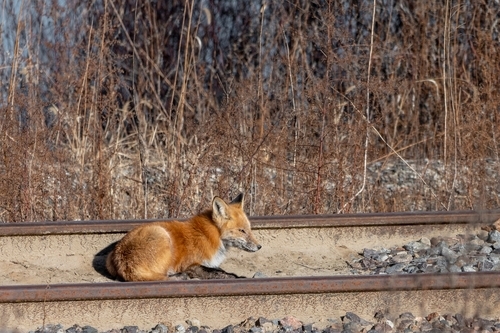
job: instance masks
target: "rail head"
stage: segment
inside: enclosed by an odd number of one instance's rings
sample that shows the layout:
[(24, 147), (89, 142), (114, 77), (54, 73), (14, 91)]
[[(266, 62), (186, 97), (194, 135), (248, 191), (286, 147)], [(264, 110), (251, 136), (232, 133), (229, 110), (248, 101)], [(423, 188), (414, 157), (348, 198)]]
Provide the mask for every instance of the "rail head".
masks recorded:
[[(410, 225), (469, 224), (490, 224), (500, 218), (500, 210), (490, 210), (487, 211), (426, 212), (379, 213), (363, 214), (312, 215), (268, 216), (260, 216), (250, 217), (253, 229), (307, 228), (358, 227), (366, 227)], [(125, 233), (134, 227), (146, 223), (156, 221), (169, 221), (174, 219), (156, 219), (154, 220), (105, 220), (83, 221), (56, 221), (25, 223), (8, 223), (0, 224), (0, 236), (54, 235), (63, 234), (112, 233)]]

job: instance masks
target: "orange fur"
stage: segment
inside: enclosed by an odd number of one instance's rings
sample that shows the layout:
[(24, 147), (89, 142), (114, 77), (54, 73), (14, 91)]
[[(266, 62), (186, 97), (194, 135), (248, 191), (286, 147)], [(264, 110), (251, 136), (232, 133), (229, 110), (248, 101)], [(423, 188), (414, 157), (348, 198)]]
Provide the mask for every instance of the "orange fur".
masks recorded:
[(212, 209), (201, 213), (184, 222), (175, 221), (171, 222), (153, 222), (134, 228), (118, 242), (113, 250), (107, 257), (106, 266), (109, 273), (113, 276), (128, 281), (144, 281), (165, 280), (170, 275), (183, 272), (194, 266), (218, 267), (224, 259), (227, 247), (237, 247), (247, 251), (254, 252), (261, 248), (252, 233), (250, 223), (243, 209), (243, 196), (241, 193), (235, 200), (228, 204), (218, 197), (213, 198)]

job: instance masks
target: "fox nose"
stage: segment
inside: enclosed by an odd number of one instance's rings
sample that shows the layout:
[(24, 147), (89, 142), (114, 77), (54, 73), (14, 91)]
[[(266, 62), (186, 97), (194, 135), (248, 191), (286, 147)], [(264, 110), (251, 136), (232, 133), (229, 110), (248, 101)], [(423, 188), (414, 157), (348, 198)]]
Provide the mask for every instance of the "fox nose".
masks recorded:
[(262, 246), (259, 244), (257, 246), (257, 250), (260, 250)]

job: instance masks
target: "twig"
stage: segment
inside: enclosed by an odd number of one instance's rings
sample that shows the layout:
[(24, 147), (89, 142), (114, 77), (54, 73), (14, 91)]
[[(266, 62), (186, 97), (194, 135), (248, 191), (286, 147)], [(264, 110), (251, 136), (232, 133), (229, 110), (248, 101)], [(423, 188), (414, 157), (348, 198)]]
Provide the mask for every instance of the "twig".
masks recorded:
[[(376, 0), (373, 0), (373, 7), (372, 18), (370, 46), (369, 59), (368, 65), (367, 80), (367, 92), (366, 96), (367, 100), (366, 111), (366, 117), (365, 119), (369, 125), (370, 123), (370, 76), (372, 60), (374, 33), (374, 28), (376, 9)], [(369, 136), (369, 131), (367, 130), (365, 139), (364, 152), (364, 157), (363, 182), (361, 187), (357, 193), (346, 203), (344, 205), (337, 213), (341, 213), (349, 203), (350, 203), (364, 191), (366, 185), (367, 171), (367, 164)]]

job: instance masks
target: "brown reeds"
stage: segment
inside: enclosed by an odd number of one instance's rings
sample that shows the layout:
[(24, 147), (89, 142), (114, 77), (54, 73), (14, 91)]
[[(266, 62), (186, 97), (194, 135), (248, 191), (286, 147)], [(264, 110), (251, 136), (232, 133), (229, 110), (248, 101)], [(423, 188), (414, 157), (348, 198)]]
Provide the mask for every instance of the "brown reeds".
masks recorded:
[(491, 208), (498, 207), (499, 145), (498, 141), (499, 105), (500, 30), (496, 16), (500, 6), (495, 3), (449, 1), (443, 2), (385, 1), (200, 2), (190, 1), (67, 1), (63, 8), (58, 1), (33, 2), (4, 0), (1, 7), (0, 42), (0, 218), (1, 222), (56, 220), (180, 217), (193, 215), (215, 195), (230, 197), (242, 190), (248, 193), (249, 215), (330, 213)]

